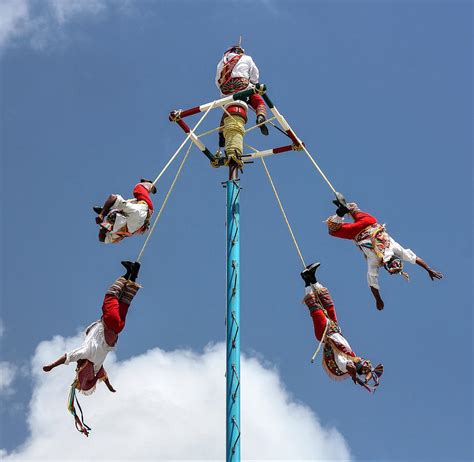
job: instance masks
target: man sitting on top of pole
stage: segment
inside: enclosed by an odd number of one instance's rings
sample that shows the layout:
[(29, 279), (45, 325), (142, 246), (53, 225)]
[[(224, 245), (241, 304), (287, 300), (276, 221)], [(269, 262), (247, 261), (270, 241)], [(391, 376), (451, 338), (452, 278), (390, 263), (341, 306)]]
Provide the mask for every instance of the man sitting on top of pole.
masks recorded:
[[(259, 77), (259, 71), (253, 60), (250, 56), (246, 55), (239, 39), (239, 44), (231, 47), (225, 52), (223, 58), (218, 62), (215, 83), (221, 92), (222, 96), (231, 95), (249, 88), (258, 83)], [(258, 94), (254, 94), (249, 97), (249, 104), (255, 111), (257, 115), (256, 123), (260, 124), (260, 130), (263, 135), (268, 135), (268, 128), (264, 123), (266, 119), (266, 107), (262, 97)], [(225, 143), (222, 129), (219, 133), (219, 147), (224, 147)], [(224, 125), (221, 121), (221, 127)]]

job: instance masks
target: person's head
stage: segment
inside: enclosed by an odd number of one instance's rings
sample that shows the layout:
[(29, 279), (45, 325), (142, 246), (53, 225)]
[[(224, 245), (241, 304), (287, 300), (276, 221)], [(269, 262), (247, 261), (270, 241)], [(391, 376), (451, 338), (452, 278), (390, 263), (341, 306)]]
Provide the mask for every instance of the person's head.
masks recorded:
[[(369, 360), (363, 358), (359, 358), (359, 361), (355, 365), (359, 383), (370, 391), (375, 391), (375, 388), (379, 386), (380, 382), (380, 378), (383, 374), (384, 368), (382, 364), (379, 364), (374, 368), (372, 364)], [(373, 382), (373, 385), (370, 383)]]
[(360, 360), (356, 365), (356, 370), (357, 374), (366, 376), (366, 375), (370, 373), (372, 369), (372, 365), (370, 361), (361, 357)]
[(384, 268), (391, 274), (398, 274), (402, 272), (403, 270), (403, 264), (402, 260), (398, 257), (396, 256), (392, 256), (391, 259), (384, 264)]
[(233, 53), (240, 54), (240, 55), (245, 54), (245, 50), (240, 46), (242, 45), (234, 45), (232, 46), (226, 50), (225, 54), (229, 53)]
[(140, 184), (142, 184), (147, 190), (153, 194), (155, 194), (157, 190), (156, 187), (152, 181), (147, 179), (141, 178), (140, 180)]

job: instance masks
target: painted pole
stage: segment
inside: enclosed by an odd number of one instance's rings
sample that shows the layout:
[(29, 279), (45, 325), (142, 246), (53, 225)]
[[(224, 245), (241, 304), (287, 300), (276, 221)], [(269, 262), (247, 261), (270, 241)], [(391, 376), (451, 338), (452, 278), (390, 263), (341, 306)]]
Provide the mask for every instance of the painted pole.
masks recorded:
[(226, 333), (227, 346), (226, 353), (226, 462), (240, 462), (240, 241), (240, 216), (239, 199), (240, 189), (238, 181), (238, 166), (233, 162), (229, 167), (229, 179), (226, 183), (227, 199), (227, 300)]

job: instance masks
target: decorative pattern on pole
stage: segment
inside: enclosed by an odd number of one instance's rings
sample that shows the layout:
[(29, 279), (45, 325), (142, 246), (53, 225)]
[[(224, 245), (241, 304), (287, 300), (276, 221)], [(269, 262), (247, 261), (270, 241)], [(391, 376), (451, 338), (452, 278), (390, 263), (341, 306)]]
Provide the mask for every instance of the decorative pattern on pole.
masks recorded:
[(240, 462), (240, 228), (240, 218), (239, 199), (240, 189), (238, 180), (232, 179), (226, 182), (227, 198), (227, 304), (226, 327), (227, 339), (226, 360), (226, 462)]

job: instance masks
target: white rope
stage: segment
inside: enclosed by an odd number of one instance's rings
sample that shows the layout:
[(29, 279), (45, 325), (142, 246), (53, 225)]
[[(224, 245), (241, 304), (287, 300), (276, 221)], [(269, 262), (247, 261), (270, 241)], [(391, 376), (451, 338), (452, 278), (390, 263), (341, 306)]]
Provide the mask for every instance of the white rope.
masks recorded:
[(212, 108), (213, 108), (216, 101), (214, 101), (211, 105), (206, 111), (194, 127), (187, 135), (185, 139), (174, 154), (170, 159), (158, 176), (157, 176), (153, 182), (154, 186), (155, 185), (168, 168), (169, 166), (174, 160), (189, 139), (190, 137), (199, 126), (204, 119)]
[[(336, 193), (336, 190), (332, 184), (319, 166), (299, 138), (297, 137), (295, 132), (290, 126), (284, 117), (280, 114), (276, 108), (274, 108), (279, 115), (280, 116), (276, 118), (280, 124), (284, 128), (282, 121), (286, 122), (286, 124), (296, 137), (300, 143), (301, 147), (311, 161), (322, 177), (326, 182), (334, 193)], [(287, 136), (289, 136), (288, 133)], [(273, 111), (272, 112), (275, 114)], [(282, 120), (279, 119), (281, 118)]]
[(307, 155), (313, 164), (319, 172), (323, 178), (327, 183), (333, 192), (336, 193), (336, 190), (324, 173), (310, 154), (305, 146), (303, 144), (301, 145), (304, 151)]
[(311, 358), (311, 363), (314, 363), (314, 361), (319, 352), (322, 345), (325, 341), (325, 339), (329, 324), (329, 320), (327, 319), (326, 325), (320, 342), (316, 350)]
[(269, 119), (267, 119), (263, 122), (256, 124), (245, 130), (245, 133), (247, 133), (255, 129), (260, 127), (261, 126), (267, 124), (265, 123), (269, 123), (272, 121), (276, 119), (276, 117), (272, 117)]
[(143, 255), (144, 251), (159, 220), (169, 198), (174, 188), (176, 182), (181, 172), (185, 162), (186, 161), (190, 151), (193, 143), (191, 142), (187, 151), (180, 165), (171, 185), (167, 193), (155, 220), (142, 247), (142, 248), (136, 260), (139, 263)]
[[(282, 204), (275, 186), (269, 171), (263, 158), (260, 158), (271, 185), (279, 206), (289, 231), (298, 254), (304, 267), (306, 267), (306, 265), (300, 249), (286, 214)], [(256, 151), (254, 147), (248, 146), (252, 149)]]

